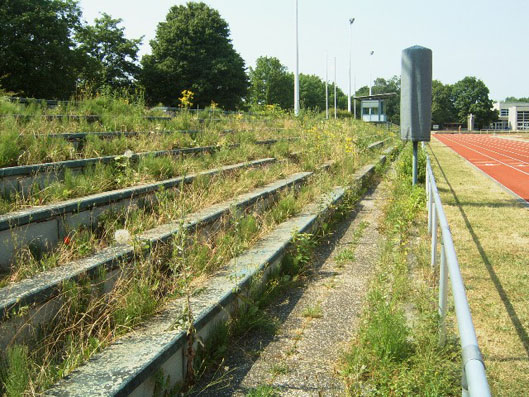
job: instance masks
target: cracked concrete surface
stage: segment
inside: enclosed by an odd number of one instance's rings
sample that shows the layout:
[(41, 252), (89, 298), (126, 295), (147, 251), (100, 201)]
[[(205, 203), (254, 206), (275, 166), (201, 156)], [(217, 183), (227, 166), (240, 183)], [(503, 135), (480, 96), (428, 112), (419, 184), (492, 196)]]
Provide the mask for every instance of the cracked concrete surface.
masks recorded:
[[(370, 279), (373, 274), (378, 256), (380, 238), (378, 228), (384, 202), (387, 195), (387, 185), (383, 182), (365, 196), (351, 216), (339, 223), (327, 242), (317, 247), (311, 277), (302, 285), (284, 292), (267, 310), (281, 324), (274, 336), (253, 334), (232, 343), (226, 359), (213, 375), (205, 376), (194, 389), (192, 396), (244, 396), (257, 387), (270, 385), (280, 396), (343, 396), (345, 392), (342, 382), (337, 374), (337, 366), (342, 355), (346, 351), (361, 314)], [(354, 251), (354, 257), (348, 252), (343, 251)]]

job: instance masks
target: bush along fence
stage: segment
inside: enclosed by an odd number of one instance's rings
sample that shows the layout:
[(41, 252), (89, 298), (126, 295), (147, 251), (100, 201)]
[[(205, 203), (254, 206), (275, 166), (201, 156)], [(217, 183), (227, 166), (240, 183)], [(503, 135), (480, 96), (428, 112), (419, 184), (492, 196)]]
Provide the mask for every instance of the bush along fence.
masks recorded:
[[(437, 252), (438, 238), (440, 242), (440, 249), (439, 302), (440, 328), (440, 344), (444, 345), (446, 338), (446, 326), (445, 322), (447, 310), (448, 276), (450, 277), (462, 352), (462, 397), (486, 397), (491, 395), (486, 375), (483, 359), (479, 348), (462, 277), (460, 271), (458, 260), (449, 226), (443, 208), (429, 158), (427, 158), (426, 173), (426, 182), (428, 217), (428, 229), (432, 236), (431, 249), (431, 264), (434, 268), (438, 261)], [(438, 237), (438, 228), (440, 228), (441, 233)]]

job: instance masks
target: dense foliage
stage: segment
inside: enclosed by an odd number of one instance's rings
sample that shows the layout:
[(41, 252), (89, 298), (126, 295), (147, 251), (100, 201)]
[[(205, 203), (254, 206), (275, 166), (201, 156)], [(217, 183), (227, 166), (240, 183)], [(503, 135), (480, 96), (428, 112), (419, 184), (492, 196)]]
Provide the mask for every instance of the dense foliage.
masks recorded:
[[(250, 67), (249, 72), (250, 86), (248, 96), (248, 102), (252, 105), (277, 105), (284, 109), (293, 109), (294, 74), (287, 69), (277, 58), (264, 56), (257, 59), (255, 68)], [(300, 104), (303, 109), (308, 109), (316, 111), (324, 111), (326, 106), (325, 95), (325, 81), (318, 76), (314, 75), (309, 75), (301, 73), (299, 77), (300, 83)], [(341, 89), (337, 87), (337, 107), (341, 109), (345, 108), (347, 104), (347, 98)], [(334, 108), (334, 84), (328, 84), (329, 98), (329, 107)]]
[(257, 59), (255, 68), (249, 67), (249, 74), (250, 86), (248, 94), (248, 99), (251, 104), (258, 105), (279, 105), (282, 109), (293, 108), (293, 95), (294, 83), (292, 74), (288, 72), (288, 69), (277, 58), (264, 56)]
[(124, 28), (117, 26), (123, 21), (119, 19), (113, 19), (110, 15), (103, 13), (100, 18), (95, 19), (95, 26), (84, 26), (79, 32), (77, 37), (80, 44), (79, 49), (85, 57), (80, 77), (81, 81), (89, 85), (95, 90), (105, 86), (113, 88), (130, 87), (136, 79), (140, 70), (137, 60), (137, 55), (142, 39), (134, 39), (130, 40), (125, 38)]
[(203, 108), (210, 105), (212, 101), (226, 109), (236, 108), (246, 94), (248, 82), (243, 59), (234, 49), (229, 37), (230, 33), (228, 25), (215, 10), (202, 3), (190, 3), (184, 6), (174, 6), (170, 9), (165, 21), (158, 25), (155, 39), (151, 41), (152, 54), (144, 56), (142, 60), (143, 70), (142, 81), (146, 91), (147, 100), (152, 103), (162, 103), (175, 106), (179, 104), (179, 98), (184, 89), (194, 93), (194, 104)]
[(88, 85), (96, 89), (106, 86), (113, 88), (131, 85), (139, 69), (136, 61), (141, 39), (131, 40), (125, 38), (123, 28), (119, 27), (120, 19), (113, 19), (106, 13), (96, 20), (94, 26), (86, 25), (81, 22), (81, 11), (76, 1), (72, 0), (3, 0), (0, 9), (0, 83), (4, 89), (21, 96), (51, 99), (68, 99), (80, 85)]
[(372, 94), (393, 93), (398, 94), (389, 98), (384, 100), (385, 106), (385, 110), (388, 120), (393, 123), (398, 124), (400, 123), (400, 94), (401, 90), (400, 83), (400, 76), (393, 76), (391, 79), (387, 80), (383, 78), (377, 78), (374, 82), (372, 89)]
[(482, 128), (487, 126), (492, 122), (496, 120), (498, 115), (496, 111), (492, 110), (492, 101), (489, 97), (489, 90), (481, 80), (474, 77), (466, 77), (453, 85), (452, 91), (453, 101), (457, 114), (458, 121), (464, 123), (470, 113), (476, 117), (476, 126)]
[(0, 9), (0, 82), (4, 89), (15, 92), (20, 95), (44, 98), (68, 98), (75, 88), (77, 74), (80, 64), (80, 59), (74, 39), (75, 32), (81, 27), (80, 19), (81, 12), (76, 2), (72, 0), (3, 0)]
[(453, 85), (445, 85), (434, 79), (432, 89), (432, 123), (442, 126), (447, 123), (456, 123), (466, 124), (468, 116), (472, 113), (475, 117), (477, 128), (484, 128), (497, 119), (497, 112), (492, 109), (492, 101), (489, 97), (489, 90), (486, 86), (483, 81), (474, 77), (466, 77)]
[[(145, 92), (145, 100), (152, 105), (161, 103), (167, 106), (197, 107), (218, 106), (224, 109), (248, 108), (258, 106), (275, 105), (282, 109), (293, 109), (294, 76), (278, 58), (264, 56), (257, 59), (255, 67), (250, 67), (247, 76), (244, 61), (232, 45), (228, 23), (220, 16), (219, 12), (202, 2), (190, 2), (185, 5), (171, 7), (164, 21), (159, 23), (155, 39), (151, 41), (152, 53), (143, 57), (140, 65), (137, 54), (143, 38), (127, 39), (120, 20), (104, 13), (90, 25), (81, 21), (82, 13), (76, 0), (2, 0), (0, 11), (0, 89), (21, 96), (51, 99), (68, 99), (79, 91), (92, 93), (139, 88)], [(465, 124), (470, 113), (474, 114), (477, 127), (484, 127), (497, 119), (497, 113), (493, 111), (488, 89), (482, 81), (474, 77), (467, 77), (452, 85), (445, 85), (434, 79), (432, 90), (432, 123), (442, 125), (457, 122)], [(326, 104), (325, 81), (316, 75), (300, 74), (300, 103), (302, 108), (323, 112)], [(377, 78), (372, 85), (372, 94), (397, 93), (394, 97), (385, 100), (385, 111), (390, 122), (400, 124), (400, 78), (394, 75), (391, 79)], [(347, 108), (347, 96), (337, 87), (337, 109)], [(334, 107), (334, 84), (328, 83), (329, 109)], [(369, 87), (363, 86), (356, 91), (355, 96), (369, 95)], [(508, 97), (507, 101), (521, 102), (529, 99)], [(357, 101), (357, 114), (360, 115), (360, 101)]]
[(518, 98), (511, 96), (510, 96), (505, 99), (505, 102), (525, 102), (525, 103), (529, 102), (529, 97), (522, 97)]

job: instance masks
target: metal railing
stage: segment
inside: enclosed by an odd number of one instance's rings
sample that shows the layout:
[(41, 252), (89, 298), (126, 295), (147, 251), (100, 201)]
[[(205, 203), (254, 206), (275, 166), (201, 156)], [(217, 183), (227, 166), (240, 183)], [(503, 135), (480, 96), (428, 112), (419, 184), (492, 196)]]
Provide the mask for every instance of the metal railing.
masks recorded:
[(440, 344), (444, 346), (446, 339), (446, 322), (448, 283), (448, 277), (450, 277), (462, 352), (462, 396), (481, 397), (491, 396), (490, 390), (486, 376), (485, 368), (481, 353), (479, 348), (462, 277), (460, 271), (459, 265), (450, 230), (444, 211), (431, 166), (430, 160), (427, 156), (426, 175), (426, 182), (428, 217), (428, 230), (432, 237), (431, 246), (431, 265), (435, 268), (437, 261), (438, 227), (441, 231), (440, 240), (439, 303), (440, 327)]

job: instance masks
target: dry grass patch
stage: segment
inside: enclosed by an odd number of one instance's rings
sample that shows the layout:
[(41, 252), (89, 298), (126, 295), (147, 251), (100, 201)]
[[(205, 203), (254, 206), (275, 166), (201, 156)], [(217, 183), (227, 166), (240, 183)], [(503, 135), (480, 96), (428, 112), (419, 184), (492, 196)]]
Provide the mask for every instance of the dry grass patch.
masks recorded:
[(529, 258), (526, 253), (529, 242), (529, 211), (513, 197), (450, 149), (434, 139), (431, 143), (432, 163), (459, 259), (480, 346), (484, 356), (493, 396), (525, 396), (529, 388), (529, 297)]

